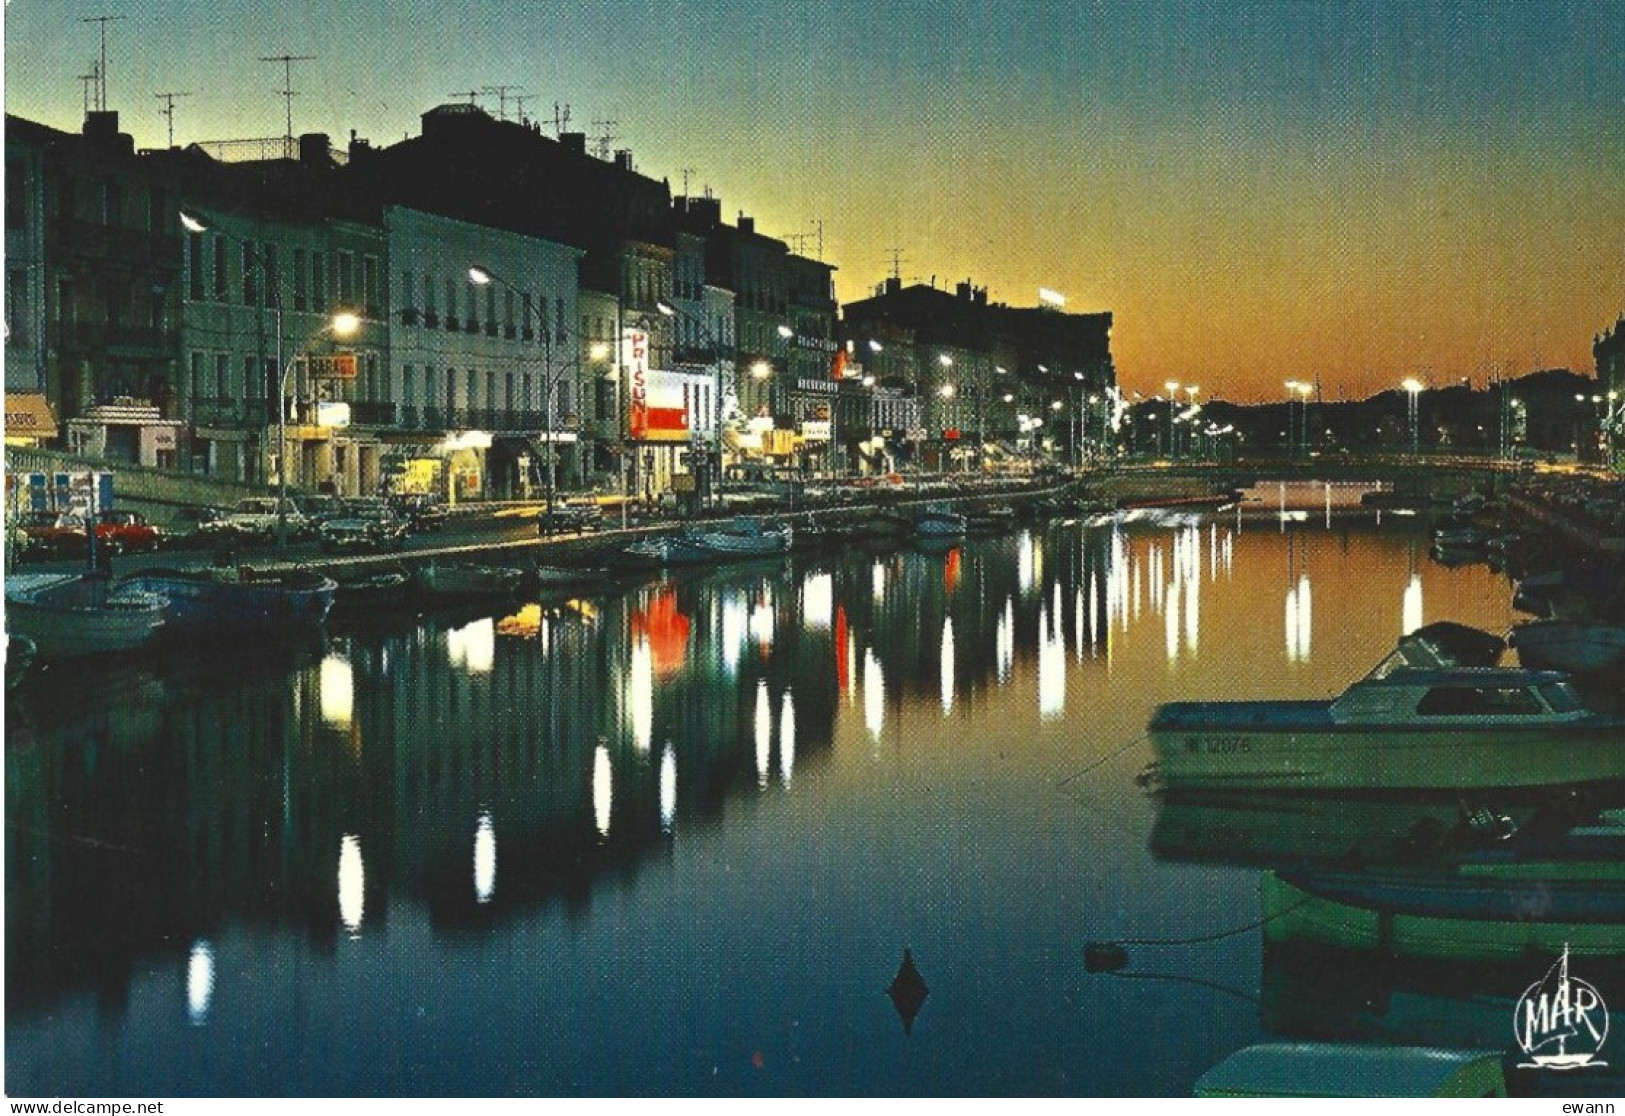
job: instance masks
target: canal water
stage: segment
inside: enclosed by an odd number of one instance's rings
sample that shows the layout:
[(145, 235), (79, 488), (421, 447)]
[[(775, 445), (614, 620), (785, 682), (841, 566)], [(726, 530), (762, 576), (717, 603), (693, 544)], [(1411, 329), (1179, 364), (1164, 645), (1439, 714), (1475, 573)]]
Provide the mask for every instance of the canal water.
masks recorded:
[[(1163, 801), (1140, 776), (1152, 758), (1144, 730), (1156, 704), (1175, 699), (1332, 696), (1372, 666), (1407, 629), (1442, 618), (1503, 632), (1513, 620), (1508, 579), (1479, 563), (1450, 568), (1431, 560), (1419, 521), (1317, 511), (1290, 519), (1166, 513), (1040, 525), (933, 551), (859, 552), (699, 571), (583, 599), (550, 596), (517, 609), (336, 625), (311, 647), (219, 647), (178, 661), (38, 673), (6, 705), (6, 1090), (10, 1096), (684, 1094), (968, 1094), (1189, 1095), (1199, 1075), (1244, 1045), (1276, 1037), (1509, 1045), (1511, 999), (1543, 966), (1407, 970), (1400, 963), (1332, 966), (1265, 948), (1259, 878), (1280, 847), (1339, 857), (1459, 807), (1399, 804), (1397, 821), (1346, 803), (1226, 810)], [(1129, 959), (1117, 972), (1088, 972), (1085, 945), (1120, 942)], [(1428, 1002), (1412, 1032), (1381, 1010), (1399, 996)], [(919, 977), (893, 986), (907, 950)]]

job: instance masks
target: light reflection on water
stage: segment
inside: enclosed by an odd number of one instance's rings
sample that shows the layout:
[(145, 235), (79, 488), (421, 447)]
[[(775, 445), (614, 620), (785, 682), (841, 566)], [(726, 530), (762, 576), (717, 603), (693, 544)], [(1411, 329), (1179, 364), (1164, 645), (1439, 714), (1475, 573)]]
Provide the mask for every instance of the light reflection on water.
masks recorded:
[[(1437, 618), (1503, 631), (1511, 620), (1506, 581), (1481, 566), (1447, 570), (1419, 560), (1409, 530), (1139, 514), (1133, 523), (1030, 529), (933, 554), (904, 551), (684, 576), (570, 609), (546, 600), (512, 616), (461, 616), (334, 635), (325, 647), (199, 672), (181, 664), (114, 670), (90, 692), (35, 679), (8, 709), (8, 1090), (14, 1094), (683, 1093), (1180, 1093), (1222, 1056), (1260, 1035), (1259, 1008), (1184, 984), (1085, 975), (1079, 950), (1096, 937), (1189, 937), (1258, 920), (1258, 866), (1212, 855), (1203, 833), (1250, 831), (1264, 848), (1273, 814), (1159, 813), (1136, 783), (1150, 709), (1172, 698), (1329, 696), (1371, 665), (1406, 631)], [(1257, 933), (1209, 945), (1166, 946), (1141, 965), (1255, 989), (1264, 970)], [(908, 946), (932, 991), (907, 1036), (881, 993)], [(1157, 1019), (1156, 1064), (1144, 1059), (1143, 1033), (1113, 1023)]]

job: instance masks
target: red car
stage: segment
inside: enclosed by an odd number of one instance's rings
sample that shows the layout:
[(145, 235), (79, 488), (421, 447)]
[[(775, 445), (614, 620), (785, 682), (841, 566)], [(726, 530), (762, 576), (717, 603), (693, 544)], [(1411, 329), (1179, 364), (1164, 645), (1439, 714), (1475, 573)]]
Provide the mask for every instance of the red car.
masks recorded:
[[(47, 511), (28, 512), (15, 526), (28, 539), (28, 551), (41, 557), (83, 557), (86, 553), (86, 532), (83, 518), (77, 515), (62, 515)], [(110, 510), (98, 513), (95, 528), (98, 545), (107, 547), (113, 554), (158, 550), (162, 537), (158, 528), (147, 523), (142, 514), (120, 510)]]

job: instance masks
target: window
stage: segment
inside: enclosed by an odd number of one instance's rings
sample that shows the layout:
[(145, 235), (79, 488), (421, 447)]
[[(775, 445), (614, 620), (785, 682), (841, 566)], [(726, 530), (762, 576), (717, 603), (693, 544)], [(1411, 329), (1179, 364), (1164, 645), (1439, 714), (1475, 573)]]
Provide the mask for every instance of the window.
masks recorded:
[(5, 215), (5, 226), (9, 229), (21, 229), (26, 227), (26, 198), (25, 179), (20, 161), (8, 161), (6, 166)]
[(114, 226), (122, 224), (123, 212), (123, 195), (122, 186), (111, 178), (102, 180), (101, 189), (101, 220), (103, 225)]
[(362, 260), (362, 285), (363, 307), (366, 317), (378, 318), (379, 299), (377, 258), (373, 256), (365, 256)]
[(1524, 687), (1462, 686), (1441, 686), (1429, 690), (1418, 703), (1417, 713), (1426, 716), (1518, 716), (1538, 714), (1544, 711), (1535, 695)]
[(8, 342), (20, 345), (29, 345), (31, 329), (28, 299), (27, 269), (15, 268), (9, 271), (6, 287), (6, 320), (9, 333)]
[(466, 401), (468, 408), (473, 409), (479, 405), (478, 394), (478, 373), (474, 369), (469, 369), (466, 374)]
[(241, 248), (242, 280), (242, 300), (244, 305), (255, 306), (259, 304), (259, 286), (257, 281), (255, 253), (252, 245), (245, 242)]
[(293, 275), (292, 277), (294, 310), (304, 311), (308, 309), (306, 249), (299, 247), (295, 247), (292, 254)]
[(485, 403), (487, 407), (494, 410), (497, 404), (497, 377), (495, 371), (487, 371), (485, 379)]
[(510, 340), (515, 337), (515, 323), (514, 319), (515, 307), (515, 295), (512, 288), (505, 289), (504, 316), (503, 320), (505, 336)]
[(216, 234), (213, 243), (214, 300), (222, 303), (227, 301), (229, 297), (228, 256), (228, 244), (224, 235)]
[(457, 314), (456, 286), (453, 279), (447, 278), (444, 283), (446, 315), (446, 327), (448, 331), (455, 331), (459, 328)]
[(160, 186), (154, 185), (149, 188), (148, 199), (149, 203), (148, 226), (150, 232), (161, 235), (166, 231), (170, 218), (167, 192)]
[(221, 353), (215, 355), (215, 400), (223, 402), (232, 398), (231, 383), (230, 362), (228, 354)]
[(205, 353), (194, 351), (189, 354), (189, 374), (187, 388), (187, 398), (189, 403), (194, 404), (201, 399), (204, 388), (205, 362)]
[(186, 237), (186, 244), (188, 271), (188, 290), (190, 301), (201, 301), (204, 297), (204, 264), (203, 259), (204, 239), (202, 234), (189, 232)]
[(506, 410), (511, 413), (515, 408), (515, 375), (511, 372), (507, 372), (505, 379), (505, 394), (504, 392)]
[(402, 372), (402, 378), (401, 401), (404, 407), (410, 408), (416, 404), (416, 391), (415, 372), (412, 365), (404, 365)]
[(261, 257), (267, 305), (281, 307), (280, 275), (278, 271), (277, 246), (267, 242), (262, 248)]
[(557, 331), (555, 338), (555, 343), (562, 343), (566, 340), (567, 334), (565, 326), (566, 321), (565, 310), (565, 301), (562, 296), (555, 299), (555, 316), (553, 320), (557, 323)]
[(341, 306), (347, 307), (352, 306), (355, 294), (354, 285), (354, 256), (348, 252), (340, 252), (336, 254), (337, 268), (337, 299)]
[(497, 331), (496, 296), (496, 289), (488, 284), (485, 289), (485, 324), (487, 333), (494, 336)]

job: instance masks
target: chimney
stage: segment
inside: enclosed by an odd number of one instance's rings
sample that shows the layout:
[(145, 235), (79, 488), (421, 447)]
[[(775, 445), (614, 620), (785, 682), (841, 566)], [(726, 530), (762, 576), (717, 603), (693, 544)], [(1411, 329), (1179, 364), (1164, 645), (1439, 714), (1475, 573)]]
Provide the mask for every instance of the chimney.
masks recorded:
[(119, 132), (119, 113), (113, 109), (105, 111), (92, 111), (87, 113), (83, 125), (83, 134), (86, 140), (96, 146), (116, 149), (126, 154), (134, 154), (134, 142), (132, 136)]
[(956, 298), (968, 302), (972, 300), (972, 286), (969, 281), (961, 282), (956, 285)]
[(884, 289), (884, 293), (889, 295), (900, 293), (902, 289), (902, 281), (900, 277), (893, 276), (886, 279)]
[(329, 163), (331, 146), (328, 135), (324, 133), (306, 133), (299, 136), (298, 157), (300, 164), (317, 165)]
[(623, 149), (614, 152), (614, 163), (617, 168), (624, 171), (629, 172), (633, 172), (632, 155), (632, 151)]
[(584, 132), (563, 132), (559, 134), (558, 141), (565, 150), (578, 154), (585, 155), (586, 151), (586, 136)]
[(754, 218), (747, 216), (741, 211), (738, 218), (738, 227), (741, 232), (754, 234), (755, 230)]

